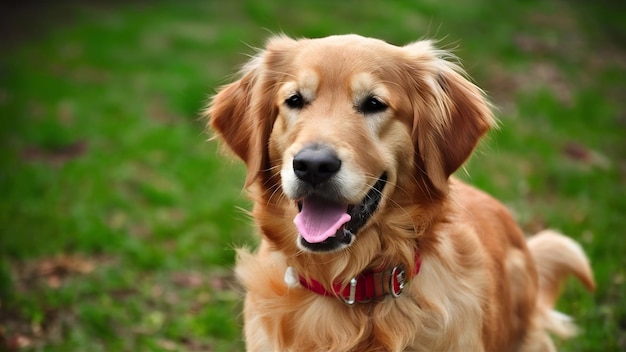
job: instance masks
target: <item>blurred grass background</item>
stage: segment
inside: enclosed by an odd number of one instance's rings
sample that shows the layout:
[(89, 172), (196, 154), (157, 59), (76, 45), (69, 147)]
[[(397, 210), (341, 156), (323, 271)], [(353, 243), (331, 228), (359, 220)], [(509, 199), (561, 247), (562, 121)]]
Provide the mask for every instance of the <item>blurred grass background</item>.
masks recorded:
[(622, 351), (626, 349), (626, 93), (626, 7), (623, 2), (599, 1), (387, 1), (232, 1), (27, 2), (0, 5), (1, 52), (0, 57), (0, 351), (243, 351), (240, 335), (240, 295), (231, 276), (235, 246), (255, 242), (247, 216), (238, 207), (249, 208), (243, 192), (244, 168), (223, 159), (207, 139), (198, 113), (217, 87), (230, 81), (237, 69), (272, 32), (311, 37), (353, 32), (402, 44), (421, 38), (440, 38), (440, 45), (454, 50), (478, 85), (485, 89), (499, 108), (502, 129), (494, 132), (459, 176), (497, 196), (513, 210), (527, 234), (546, 227), (558, 228), (581, 242), (593, 263), (599, 290), (589, 295), (572, 279), (566, 286), (558, 308), (574, 316), (581, 329), (581, 336), (558, 344), (562, 351)]

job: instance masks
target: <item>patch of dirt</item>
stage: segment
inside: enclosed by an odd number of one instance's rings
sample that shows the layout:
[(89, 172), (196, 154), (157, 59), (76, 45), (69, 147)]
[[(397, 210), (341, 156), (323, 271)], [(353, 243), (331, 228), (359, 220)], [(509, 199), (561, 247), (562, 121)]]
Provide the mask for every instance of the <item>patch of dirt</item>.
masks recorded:
[[(27, 312), (10, 305), (10, 302), (0, 300), (0, 351), (18, 351), (24, 349), (41, 347), (50, 341), (62, 338), (60, 329), (74, 318), (72, 312), (50, 307), (46, 307), (44, 303), (39, 304), (38, 312), (31, 311)], [(71, 278), (78, 276), (91, 274), (96, 268), (111, 262), (111, 258), (104, 256), (89, 257), (66, 253), (13, 264), (12, 271), (13, 281), (16, 297), (26, 292), (47, 289), (57, 289), (61, 287)]]
[(90, 257), (79, 255), (62, 253), (51, 257), (45, 257), (25, 262), (15, 264), (13, 270), (15, 278), (15, 284), (18, 293), (39, 287), (42, 284), (53, 289), (61, 287), (69, 278), (79, 275), (87, 275), (93, 272), (99, 266), (109, 263), (112, 259), (106, 256)]

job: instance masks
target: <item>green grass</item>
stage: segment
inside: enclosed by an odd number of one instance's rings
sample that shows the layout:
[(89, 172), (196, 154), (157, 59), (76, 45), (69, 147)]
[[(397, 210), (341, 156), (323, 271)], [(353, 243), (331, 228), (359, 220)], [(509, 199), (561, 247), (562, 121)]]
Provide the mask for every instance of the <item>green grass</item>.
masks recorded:
[(255, 243), (249, 219), (239, 208), (250, 208), (241, 190), (245, 175), (242, 166), (224, 160), (208, 140), (198, 113), (218, 86), (227, 82), (245, 58), (271, 34), (282, 31), (293, 36), (319, 36), (351, 32), (378, 37), (400, 45), (426, 36), (441, 39), (440, 45), (455, 50), (476, 82), (494, 98), (502, 124), (459, 175), (495, 195), (511, 208), (528, 234), (545, 227), (558, 228), (581, 242), (592, 259), (599, 290), (588, 295), (574, 279), (567, 283), (558, 308), (574, 316), (583, 333), (578, 338), (558, 343), (562, 351), (617, 351), (626, 349), (626, 214), (626, 104), (623, 100), (626, 77), (626, 27), (618, 14), (624, 11), (606, 2), (512, 2), (506, 5), (481, 0), (425, 2), (318, 1), (301, 4), (282, 0), (273, 2), (231, 1), (106, 5), (102, 3), (48, 6), (39, 16), (25, 10), (3, 15), (15, 26), (0, 59), (0, 350), (71, 351), (199, 350), (222, 351), (243, 350), (240, 335), (241, 296), (231, 276), (235, 246)]

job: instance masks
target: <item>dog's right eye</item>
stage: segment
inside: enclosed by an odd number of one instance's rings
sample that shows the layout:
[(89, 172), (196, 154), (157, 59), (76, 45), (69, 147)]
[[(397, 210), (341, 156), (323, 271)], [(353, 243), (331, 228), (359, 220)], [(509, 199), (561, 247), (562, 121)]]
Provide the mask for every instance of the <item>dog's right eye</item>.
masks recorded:
[(303, 98), (301, 94), (299, 93), (295, 93), (287, 98), (284, 103), (289, 107), (293, 109), (302, 109), (305, 103)]
[(366, 114), (375, 114), (384, 111), (389, 107), (377, 97), (371, 96), (366, 99), (358, 106), (355, 108), (360, 112)]

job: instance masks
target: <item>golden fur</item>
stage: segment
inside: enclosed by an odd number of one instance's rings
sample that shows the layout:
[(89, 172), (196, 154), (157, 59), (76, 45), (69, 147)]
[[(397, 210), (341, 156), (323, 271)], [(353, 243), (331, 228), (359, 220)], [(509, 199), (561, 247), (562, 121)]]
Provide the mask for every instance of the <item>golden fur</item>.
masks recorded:
[[(399, 48), (376, 39), (349, 35), (297, 40), (277, 35), (242, 69), (242, 78), (220, 89), (206, 112), (210, 125), (227, 147), (247, 164), (247, 186), (254, 204), (252, 213), (262, 240), (258, 251), (239, 250), (236, 274), (247, 291), (244, 306), (245, 336), (248, 351), (554, 351), (548, 330), (564, 336), (572, 332), (571, 326), (553, 309), (562, 277), (573, 273), (591, 291), (595, 285), (587, 259), (578, 245), (563, 235), (547, 231), (527, 241), (504, 206), (488, 195), (451, 177), (470, 155), (483, 134), (496, 123), (482, 91), (466, 79), (448, 52), (435, 49), (430, 41), (420, 41)], [(389, 177), (379, 207), (348, 248), (326, 253), (311, 252), (297, 246), (298, 232), (292, 221), (299, 211), (291, 196), (294, 179), (291, 167), (294, 154), (309, 142), (333, 146), (342, 162), (339, 194), (353, 203), (361, 200), (383, 172)], [(330, 289), (335, 281), (345, 283), (366, 269), (398, 265), (413, 268), (417, 249), (423, 260), (421, 272), (413, 278), (400, 297), (349, 306), (338, 298), (321, 296), (298, 285), (287, 285), (284, 278), (288, 266), (294, 268), (299, 275), (317, 280)], [(354, 106), (366, 96), (375, 96), (387, 104), (388, 109), (366, 116)], [(284, 103), (294, 91), (302, 95), (307, 103), (302, 109), (291, 109)]]

